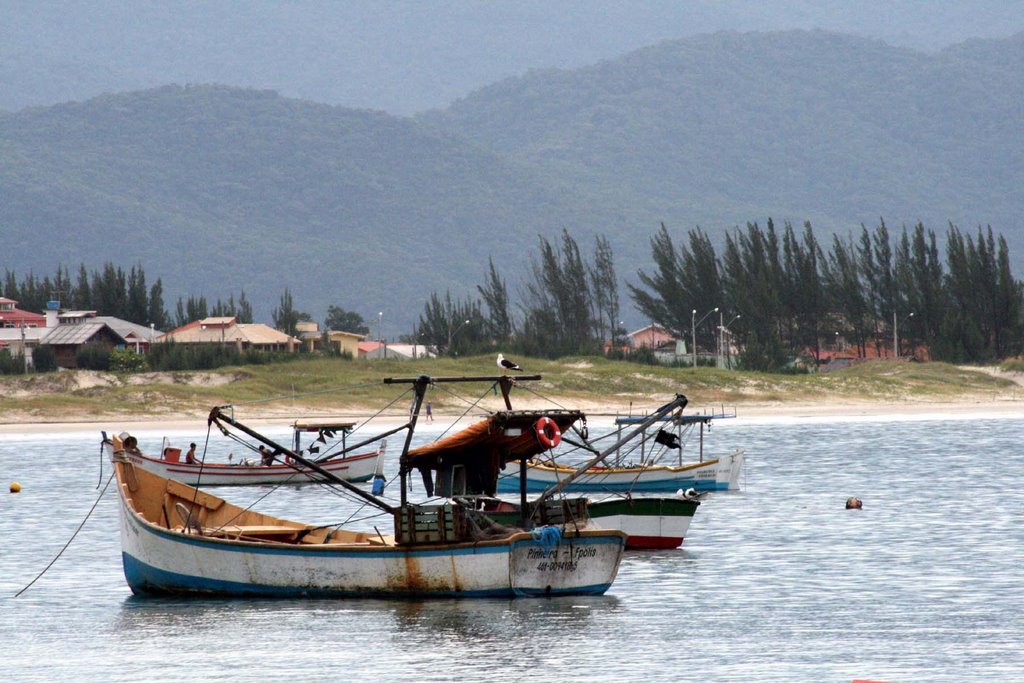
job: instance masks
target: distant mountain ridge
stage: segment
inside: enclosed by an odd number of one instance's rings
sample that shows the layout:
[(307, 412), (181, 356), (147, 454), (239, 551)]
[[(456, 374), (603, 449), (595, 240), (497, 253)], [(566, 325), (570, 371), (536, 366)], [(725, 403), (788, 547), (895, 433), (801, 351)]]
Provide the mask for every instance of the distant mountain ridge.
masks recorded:
[(444, 109), (411, 119), (285, 98), (271, 92), (215, 86), (171, 86), (0, 115), (0, 229), (4, 246), (0, 268), (51, 274), (59, 264), (143, 263), (149, 278), (163, 277), (169, 304), (181, 293), (226, 297), (244, 288), (259, 320), (266, 320), (286, 285), (293, 291), (296, 307), (322, 320), (329, 304), (356, 310), (368, 317), (384, 312), (386, 336), (409, 332), (431, 290), (471, 294), (492, 255), (514, 293), (539, 233), (553, 236), (566, 227), (587, 251), (596, 232), (606, 234), (615, 246), (617, 271), (626, 279), (650, 264), (648, 240), (662, 220), (678, 234), (699, 225), (714, 235), (751, 220), (813, 221), (821, 240), (885, 218), (891, 229), (920, 220), (941, 235), (950, 219), (966, 230), (988, 223), (1008, 237), (1018, 274), (1024, 261), (1023, 207), (1024, 149), (1019, 102), (1024, 101), (1024, 37), (965, 43), (931, 55), (819, 30), (761, 34), (723, 33), (664, 43), (580, 69), (539, 71), (490, 85)]
[(826, 229), (842, 229), (885, 216), (897, 223), (922, 221), (941, 231), (950, 219), (966, 227), (987, 222), (1006, 232), (1022, 232), (1019, 189), (1024, 179), (1024, 138), (1019, 104), (1024, 96), (1024, 34), (1002, 41), (972, 41), (931, 56), (877, 42), (818, 31), (763, 34), (724, 33), (665, 43), (575, 71), (540, 72), (494, 84), (421, 119), (457, 132), (552, 177), (583, 178), (605, 198), (608, 211), (627, 204), (643, 222), (662, 220), (681, 227), (700, 223), (713, 229), (769, 214), (778, 218), (810, 219)]
[(8, 250), (0, 267), (51, 274), (58, 264), (142, 263), (150, 277), (162, 276), (169, 294), (195, 293), (214, 297), (245, 290), (259, 317), (266, 320), (287, 285), (295, 295), (297, 307), (322, 319), (329, 304), (365, 312), (387, 310), (388, 322), (415, 320), (430, 290), (461, 289), (484, 273), (489, 254), (523, 254), (536, 234), (558, 224), (573, 225), (575, 210), (510, 162), (479, 147), (380, 112), (357, 111), (283, 98), (273, 93), (212, 86), (161, 88), (0, 116), (0, 145), (9, 152), (0, 161), (0, 224)]
[(47, 0), (43, 2), (0, 0), (0, 111), (86, 99), (104, 93), (151, 88), (170, 83), (222, 83), (258, 89), (270, 88), (287, 95), (355, 108), (373, 108), (404, 116), (445, 105), (481, 86), (537, 68), (576, 68), (660, 42), (723, 30), (766, 31), (816, 28), (885, 40), (893, 45), (933, 50), (974, 37), (998, 38), (1024, 29), (1024, 17), (1016, 0), (975, 0), (963, 3), (923, 3), (918, 0), (861, 0), (857, 3), (814, 0), (649, 0), (627, 3), (616, 0), (517, 0), (513, 2), (477, 2), (473, 0), (436, 0), (426, 3), (249, 0), (231, 3), (184, 0), (172, 3), (126, 3), (119, 0)]

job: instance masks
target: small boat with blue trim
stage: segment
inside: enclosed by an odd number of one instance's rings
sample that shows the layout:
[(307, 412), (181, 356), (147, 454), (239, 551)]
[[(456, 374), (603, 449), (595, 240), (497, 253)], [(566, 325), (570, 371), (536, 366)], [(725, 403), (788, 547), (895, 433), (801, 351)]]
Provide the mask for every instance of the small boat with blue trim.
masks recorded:
[[(305, 485), (327, 481), (318, 471), (289, 463), (283, 454), (271, 452), (264, 456), (256, 445), (251, 446), (252, 457), (243, 457), (229, 463), (211, 462), (202, 453), (190, 458), (182, 457), (182, 449), (174, 447), (165, 436), (160, 451), (160, 457), (144, 454), (132, 436), (125, 434), (121, 439), (126, 442), (125, 454), (135, 466), (164, 477), (195, 486), (235, 486), (287, 484), (292, 485)], [(293, 450), (315, 461), (323, 469), (337, 477), (352, 482), (364, 482), (383, 477), (383, 466), (387, 440), (381, 440), (373, 451), (355, 454), (345, 441), (356, 423), (346, 420), (319, 419), (315, 420), (296, 420), (293, 424)], [(302, 433), (318, 434), (304, 451), (301, 440)]]
[[(735, 417), (735, 413), (717, 412), (684, 415), (680, 410), (663, 417), (655, 424), (658, 430), (651, 430), (629, 444), (626, 450), (619, 448), (605, 459), (580, 472), (576, 466), (564, 464), (566, 454), (553, 452), (544, 458), (527, 461), (525, 479), (527, 492), (540, 493), (569, 480), (559, 488), (572, 493), (621, 493), (638, 494), (671, 493), (693, 489), (698, 492), (738, 491), (746, 453), (741, 449), (715, 458), (705, 458), (703, 446), (704, 429), (715, 419)], [(499, 492), (508, 493), (516, 490), (523, 475), (520, 460), (510, 464), (497, 483)], [(699, 428), (699, 450), (697, 459), (692, 462), (683, 462), (683, 432)], [(639, 416), (621, 416), (614, 420), (619, 434), (625, 428), (644, 423), (648, 418)], [(573, 442), (572, 449), (579, 451), (579, 446)], [(665, 464), (670, 459), (676, 459), (675, 464)], [(613, 438), (617, 433), (613, 432), (605, 438)]]
[[(423, 597), (503, 597), (604, 594), (616, 577), (627, 535), (621, 531), (596, 528), (586, 517), (585, 503), (546, 498), (547, 504), (509, 526), (496, 523), (454, 494), (433, 504), (414, 504), (407, 499), (408, 475), (418, 469), (431, 494), (494, 493), (500, 468), (515, 459), (529, 459), (546, 449), (531, 429), (539, 417), (532, 411), (511, 411), (509, 396), (513, 384), (541, 377), (475, 377), (439, 378), (421, 377), (384, 379), (386, 384), (410, 385), (414, 407), (406, 424), (385, 434), (407, 431), (400, 460), (401, 500), (396, 505), (327, 471), (317, 462), (237, 421), (226, 406), (211, 410), (209, 425), (254, 440), (295, 466), (311, 469), (330, 483), (333, 491), (355, 496), (393, 519), (393, 534), (300, 523), (234, 505), (208, 492), (148, 471), (132, 461), (127, 435), (109, 438), (118, 486), (123, 566), (128, 584), (134, 593), (232, 596)], [(507, 410), (495, 412), (467, 429), (417, 449), (409, 448), (427, 389), (441, 382), (491, 382), (504, 398)], [(573, 410), (544, 414), (560, 429), (567, 429), (580, 415)], [(519, 491), (526, 511), (526, 490)]]

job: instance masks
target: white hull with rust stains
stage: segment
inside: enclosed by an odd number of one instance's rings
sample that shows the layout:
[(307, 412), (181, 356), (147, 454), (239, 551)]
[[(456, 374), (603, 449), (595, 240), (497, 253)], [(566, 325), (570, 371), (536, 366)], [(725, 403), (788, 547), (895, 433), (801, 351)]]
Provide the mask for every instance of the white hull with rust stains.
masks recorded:
[[(565, 532), (556, 548), (543, 549), (529, 533), (519, 532), (498, 540), (414, 546), (396, 545), (392, 537), (346, 531), (325, 537), (326, 529), (303, 535), (310, 527), (237, 508), (216, 497), (144, 472), (125, 462), (115, 463), (119, 483), (122, 553), (126, 579), (134, 592), (141, 594), (202, 594), (232, 596), (352, 596), (453, 597), (600, 594), (606, 591), (615, 578), (624, 547), (625, 535), (618, 531), (586, 530)], [(173, 511), (194, 502), (196, 524), (172, 524)]]

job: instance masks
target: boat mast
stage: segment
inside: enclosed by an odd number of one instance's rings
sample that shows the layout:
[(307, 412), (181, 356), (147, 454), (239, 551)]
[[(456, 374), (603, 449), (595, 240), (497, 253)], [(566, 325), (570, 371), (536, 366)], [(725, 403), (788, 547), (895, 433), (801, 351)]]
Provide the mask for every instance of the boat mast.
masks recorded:
[(433, 377), (426, 375), (421, 375), (417, 377), (395, 378), (386, 378), (382, 381), (386, 384), (413, 384), (415, 393), (411, 418), (408, 424), (409, 429), (400, 458), (401, 502), (403, 508), (407, 503), (407, 477), (411, 467), (408, 458), (412, 437), (427, 388), (430, 384), (441, 383), (480, 382), (499, 383), (507, 409), (511, 410), (509, 392), (515, 381), (534, 380), (542, 379), (541, 375), (520, 376), (515, 378), (507, 376)]

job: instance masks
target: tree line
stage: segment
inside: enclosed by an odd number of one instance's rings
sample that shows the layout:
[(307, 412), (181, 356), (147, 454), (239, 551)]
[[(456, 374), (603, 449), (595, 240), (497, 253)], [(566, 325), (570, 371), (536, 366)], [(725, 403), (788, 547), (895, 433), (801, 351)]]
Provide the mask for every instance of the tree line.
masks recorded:
[[(902, 339), (897, 354), (924, 344), (931, 359), (955, 362), (988, 362), (1020, 353), (1023, 327), (1022, 284), (1013, 278), (1006, 240), (988, 228), (971, 237), (952, 224), (947, 228), (944, 265), (935, 232), (919, 223), (893, 239), (883, 219), (871, 230), (862, 224), (859, 234), (834, 235), (828, 253), (820, 246), (808, 221), (799, 234), (788, 221), (780, 233), (770, 218), (764, 228), (753, 222), (728, 234), (720, 257), (708, 236), (699, 227), (675, 244), (665, 226), (650, 240), (654, 270), (638, 272), (639, 286), (628, 287), (639, 312), (685, 338), (695, 320), (717, 305), (734, 324), (730, 328), (737, 339), (744, 368), (773, 371), (803, 353), (819, 360), (823, 344), (832, 345), (839, 336), (851, 344), (863, 358), (871, 346), (878, 355), (891, 348), (895, 335)], [(719, 321), (713, 316), (697, 329), (697, 345), (713, 349)]]
[(145, 272), (141, 265), (134, 265), (128, 271), (108, 261), (101, 269), (89, 271), (82, 263), (73, 279), (66, 267), (60, 265), (53, 277), (47, 276), (40, 278), (29, 272), (19, 282), (15, 271), (5, 270), (2, 292), (2, 296), (18, 301), (22, 310), (43, 311), (49, 301), (59, 301), (62, 308), (74, 310), (95, 310), (101, 315), (108, 315), (142, 325), (166, 331), (206, 317), (233, 316), (241, 323), (253, 323), (252, 307), (242, 290), (236, 303), (233, 293), (225, 302), (218, 298), (211, 307), (205, 296), (189, 296), (185, 299), (178, 298), (173, 316), (165, 309), (162, 279), (158, 278), (153, 285), (148, 287)]
[[(628, 284), (629, 297), (642, 316), (690, 343), (695, 330), (697, 349), (713, 350), (726, 331), (738, 351), (741, 368), (776, 371), (803, 354), (816, 360), (840, 338), (862, 356), (891, 354), (894, 337), (898, 335), (900, 355), (923, 346), (932, 359), (954, 362), (989, 362), (1022, 353), (1024, 329), (1024, 286), (1013, 277), (1007, 243), (989, 227), (968, 235), (951, 223), (946, 232), (943, 258), (936, 233), (919, 223), (893, 237), (884, 221), (846, 235), (835, 234), (827, 251), (819, 244), (809, 221), (799, 231), (787, 221), (779, 231), (771, 218), (762, 228), (756, 221), (726, 233), (720, 255), (708, 234), (699, 227), (674, 240), (664, 223), (650, 240), (652, 268), (637, 271), (636, 284)], [(539, 236), (537, 248), (513, 290), (492, 257), (476, 295), (454, 300), (450, 292), (430, 294), (412, 334), (401, 341), (428, 345), (440, 354), (462, 355), (499, 349), (544, 358), (622, 349), (624, 340), (614, 256), (608, 240), (599, 234), (588, 254), (566, 229), (556, 240)], [(166, 330), (208, 316), (235, 316), (239, 322), (252, 322), (252, 308), (244, 294), (209, 306), (205, 297), (179, 298), (173, 316), (164, 309), (162, 280), (148, 287), (141, 265), (126, 270), (109, 263), (90, 273), (82, 264), (75, 279), (62, 266), (53, 277), (38, 278), (30, 273), (19, 282), (12, 271), (6, 271), (1, 292), (27, 310), (44, 310), (47, 301), (59, 299), (65, 308), (95, 311)], [(296, 308), (287, 288), (273, 314), (275, 327), (294, 335), (297, 322), (312, 318)], [(331, 306), (324, 327), (368, 334), (369, 327), (358, 313)]]
[(568, 230), (563, 230), (559, 240), (553, 241), (540, 235), (536, 254), (530, 258), (527, 277), (522, 280), (514, 302), (506, 279), (490, 258), (484, 283), (477, 286), (478, 299), (472, 296), (453, 301), (449, 291), (442, 296), (435, 292), (430, 295), (413, 336), (419, 343), (426, 344), (441, 354), (456, 355), (484, 351), (499, 347), (510, 353), (546, 357), (599, 353), (608, 338), (620, 339), (625, 332), (619, 320), (619, 300), (612, 248), (604, 236), (596, 236), (592, 256), (586, 257)]
[[(1013, 276), (1006, 239), (980, 227), (973, 237), (950, 223), (946, 234), (944, 262), (936, 234), (919, 223), (893, 238), (883, 218), (873, 230), (862, 224), (860, 232), (834, 236), (827, 252), (819, 243), (809, 221), (799, 231), (787, 221), (780, 232), (770, 218), (764, 227), (755, 222), (727, 233), (720, 256), (708, 234), (698, 227), (675, 241), (664, 224), (650, 240), (653, 268), (637, 272), (637, 284), (628, 285), (630, 299), (645, 318), (692, 344), (695, 329), (697, 349), (712, 350), (727, 333), (745, 369), (772, 371), (783, 368), (802, 355), (817, 362), (840, 338), (860, 356), (892, 354), (894, 336), (899, 338), (899, 355), (923, 346), (932, 359), (954, 362), (988, 362), (1021, 353), (1024, 306), (1023, 286)], [(491, 258), (483, 284), (477, 286), (478, 296), (454, 301), (449, 293), (430, 295), (413, 336), (443, 354), (455, 355), (502, 348), (520, 354), (553, 357), (620, 348), (622, 335), (613, 253), (607, 239), (598, 235), (591, 257), (584, 256), (576, 240), (564, 229), (557, 243), (542, 237), (518, 288), (518, 303), (514, 305), (507, 281)]]

